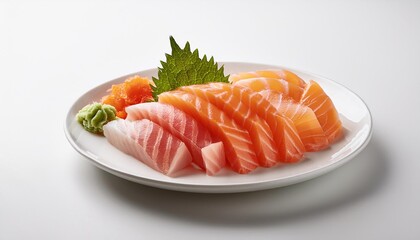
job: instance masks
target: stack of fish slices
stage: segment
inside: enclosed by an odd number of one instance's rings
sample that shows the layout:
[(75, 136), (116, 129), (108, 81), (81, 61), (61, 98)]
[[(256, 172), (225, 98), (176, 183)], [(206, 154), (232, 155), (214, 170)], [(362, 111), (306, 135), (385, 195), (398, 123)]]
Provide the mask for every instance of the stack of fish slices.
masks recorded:
[(198, 85), (185, 86), (178, 89), (160, 94), (158, 102), (143, 103), (126, 107), (127, 118), (113, 121), (104, 126), (104, 134), (110, 143), (122, 151), (138, 159), (148, 166), (168, 176), (173, 176), (182, 169), (192, 165), (204, 171), (209, 175), (215, 175), (225, 167), (241, 174), (249, 173), (258, 167), (273, 167), (280, 163), (295, 163), (302, 160), (305, 152), (319, 151), (327, 148), (343, 134), (341, 121), (331, 100), (316, 81), (305, 82), (292, 72), (285, 70), (265, 70), (261, 71), (234, 74), (230, 76), (231, 83), (213, 83)]

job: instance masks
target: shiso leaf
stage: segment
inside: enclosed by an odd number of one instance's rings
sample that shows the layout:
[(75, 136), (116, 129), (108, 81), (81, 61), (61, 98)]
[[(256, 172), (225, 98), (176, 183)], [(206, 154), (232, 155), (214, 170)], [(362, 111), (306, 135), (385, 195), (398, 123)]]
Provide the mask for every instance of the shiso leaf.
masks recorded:
[(162, 67), (158, 68), (158, 77), (153, 79), (156, 86), (151, 86), (153, 91), (152, 92), (154, 100), (157, 101), (159, 94), (168, 91), (174, 90), (179, 87), (197, 84), (203, 84), (211, 82), (223, 82), (228, 83), (228, 76), (224, 76), (224, 70), (223, 66), (219, 68), (213, 57), (208, 60), (206, 54), (200, 59), (198, 49), (191, 51), (190, 42), (186, 43), (183, 49), (178, 45), (174, 38), (170, 35), (170, 43), (172, 50), (172, 54), (165, 54), (166, 58), (166, 61), (161, 61)]

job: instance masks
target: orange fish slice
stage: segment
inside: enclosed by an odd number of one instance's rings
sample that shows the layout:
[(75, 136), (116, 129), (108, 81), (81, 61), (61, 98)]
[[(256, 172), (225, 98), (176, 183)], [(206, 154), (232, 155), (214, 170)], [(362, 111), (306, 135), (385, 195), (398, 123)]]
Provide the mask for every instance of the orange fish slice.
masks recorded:
[[(250, 108), (241, 102), (240, 99), (233, 94), (230, 87), (222, 88), (217, 88), (213, 87), (209, 84), (202, 85), (182, 86), (179, 90), (188, 92), (205, 100), (213, 104), (235, 121), (238, 125), (247, 130), (251, 138), (252, 143), (256, 149), (256, 153), (260, 166), (265, 167), (270, 167), (276, 165), (279, 161), (279, 155), (274, 143), (273, 136), (268, 124), (256, 114), (252, 112)], [(229, 86), (232, 84), (224, 84)]]
[(329, 143), (331, 143), (340, 138), (343, 134), (341, 121), (340, 121), (338, 113), (332, 101), (324, 91), (319, 84), (312, 80), (311, 80), (305, 88), (301, 98), (300, 103), (301, 103), (311, 108), (314, 112), (318, 120), (328, 139)]
[(238, 85), (250, 88), (254, 91), (272, 90), (280, 92), (285, 94), (297, 101), (299, 101), (303, 92), (303, 88), (297, 84), (286, 81), (287, 80), (273, 78), (262, 77), (250, 78), (238, 81), (232, 85)]
[(190, 115), (203, 125), (207, 127), (212, 137), (218, 141), (222, 141), (225, 151), (226, 158), (231, 167), (235, 172), (243, 174), (248, 173), (253, 170), (258, 166), (257, 158), (248, 132), (235, 123), (231, 118), (212, 104), (205, 100), (186, 92), (180, 91), (171, 91), (159, 94), (159, 102), (170, 104)]
[(251, 111), (251, 112), (256, 114), (266, 121), (270, 128), (273, 135), (274, 144), (276, 145), (278, 153), (280, 156), (280, 161), (287, 163), (297, 162), (303, 158), (303, 154), (305, 150), (295, 127), (292, 121), (286, 117), (278, 114), (277, 110), (265, 99), (257, 92), (253, 91), (249, 88), (238, 85), (230, 85), (219, 83), (211, 83), (210, 86), (214, 88), (218, 88), (226, 91), (230, 91), (233, 95), (239, 98), (241, 102), (247, 106)]
[(231, 74), (229, 78), (230, 82), (234, 83), (241, 80), (252, 78), (258, 78), (260, 77), (278, 79), (283, 79), (298, 86), (303, 87), (305, 86), (305, 82), (298, 76), (292, 72), (287, 70), (260, 70), (258, 71), (250, 72), (246, 72), (235, 74)]
[(305, 151), (318, 151), (327, 148), (329, 144), (328, 140), (315, 114), (312, 109), (304, 105), (299, 103), (288, 97), (283, 95), (282, 93), (270, 90), (264, 90), (259, 93), (263, 96), (281, 113), (292, 120), (298, 132), (300, 138), (305, 147)]

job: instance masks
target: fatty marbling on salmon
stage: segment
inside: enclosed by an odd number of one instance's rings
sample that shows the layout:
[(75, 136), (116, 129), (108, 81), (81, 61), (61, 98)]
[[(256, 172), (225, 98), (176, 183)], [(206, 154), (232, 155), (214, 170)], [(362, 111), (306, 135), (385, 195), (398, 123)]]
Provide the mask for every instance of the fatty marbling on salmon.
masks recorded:
[(280, 162), (288, 163), (300, 161), (303, 157), (304, 150), (305, 150), (300, 138), (292, 121), (286, 117), (282, 115), (274, 108), (270, 102), (257, 92), (243, 86), (235, 84), (231, 85), (216, 83), (209, 84), (214, 88), (223, 89), (224, 91), (228, 91), (241, 101), (251, 112), (255, 113), (260, 117), (266, 121), (270, 128), (273, 135), (273, 139), (279, 155)]
[(305, 151), (313, 152), (314, 151), (318, 151), (326, 148), (329, 144), (328, 140), (315, 114), (312, 109), (300, 103), (295, 101), (281, 92), (270, 90), (264, 90), (259, 93), (263, 96), (276, 108), (276, 110), (292, 120), (296, 128), (300, 138), (305, 147)]
[(253, 78), (264, 78), (281, 79), (301, 87), (305, 87), (305, 83), (304, 80), (291, 71), (283, 69), (284, 70), (261, 70), (250, 72), (245, 72), (233, 74), (230, 75), (229, 80), (232, 84), (240, 80), (248, 79)]
[(226, 159), (230, 166), (235, 172), (242, 173), (247, 173), (253, 170), (258, 166), (258, 162), (253, 145), (248, 132), (235, 123), (228, 115), (209, 102), (194, 95), (186, 92), (176, 90), (163, 93), (159, 96), (159, 102), (163, 103), (170, 104), (180, 109), (193, 117), (203, 125), (207, 127), (213, 138), (223, 142)]
[[(209, 102), (217, 107), (235, 121), (239, 126), (248, 131), (251, 140), (256, 152), (255, 151), (260, 166), (269, 167), (276, 165), (279, 161), (279, 154), (273, 140), (273, 134), (266, 121), (262, 119), (248, 107), (242, 103), (240, 99), (233, 94), (230, 88), (231, 84), (221, 83), (213, 83), (215, 84), (194, 85), (182, 87), (178, 90), (184, 91), (199, 97), (204, 100)], [(226, 88), (220, 87), (216, 87), (216, 85), (224, 85)]]
[[(311, 125), (312, 131), (309, 133), (302, 133), (303, 128), (309, 127), (309, 123), (305, 126), (297, 122), (303, 115), (299, 117), (296, 114), (293, 118), (296, 123), (307, 151), (318, 151), (327, 147), (342, 136), (342, 124), (339, 118), (338, 113), (332, 101), (319, 84), (312, 80), (307, 84), (300, 78), (292, 72), (285, 70), (262, 70), (264, 71), (249, 72), (233, 74), (230, 78), (234, 85), (240, 85), (251, 89), (258, 92), (267, 91), (267, 90), (280, 93), (283, 95), (291, 98), (297, 102), (312, 109), (319, 123), (323, 130), (328, 143), (326, 143), (313, 120)], [(285, 103), (281, 103), (282, 109), (278, 109), (285, 114), (289, 111), (288, 115), (292, 114), (289, 110), (285, 112)], [(296, 110), (300, 109), (289, 101), (288, 107), (292, 107)], [(310, 112), (305, 111), (307, 119), (313, 119)]]
[(262, 77), (252, 78), (235, 81), (234, 85), (240, 85), (251, 89), (258, 92), (266, 90), (271, 90), (280, 92), (285, 94), (297, 101), (299, 101), (302, 95), (303, 91), (303, 86), (295, 84), (295, 83), (287, 81), (283, 79), (270, 78)]
[(319, 84), (311, 80), (306, 86), (302, 96), (300, 102), (301, 103), (309, 107), (313, 110), (327, 137), (330, 144), (337, 140), (341, 137), (343, 133), (342, 128), (342, 124), (339, 117), (338, 113), (332, 101), (329, 97), (324, 91)]
[(105, 135), (110, 143), (126, 153), (137, 158), (152, 168), (164, 174), (171, 175), (193, 163), (210, 175), (214, 175), (227, 165), (234, 171), (241, 174), (249, 173), (258, 167), (272, 167), (280, 163), (295, 163), (302, 160), (305, 152), (325, 149), (343, 135), (342, 126), (338, 113), (331, 100), (318, 83), (311, 81), (307, 84), (297, 75), (287, 70), (264, 70), (260, 71), (232, 74), (229, 79), (233, 83), (213, 83), (185, 86), (158, 95), (159, 102), (146, 103), (130, 106), (125, 109), (128, 115), (126, 120), (116, 120), (109, 123), (104, 127)]

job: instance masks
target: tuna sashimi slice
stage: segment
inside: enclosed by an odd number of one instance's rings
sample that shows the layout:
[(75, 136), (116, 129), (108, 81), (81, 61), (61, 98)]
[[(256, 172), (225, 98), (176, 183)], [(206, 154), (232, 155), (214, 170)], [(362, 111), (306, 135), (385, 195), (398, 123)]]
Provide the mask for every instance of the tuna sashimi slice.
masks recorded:
[(222, 141), (224, 146), (226, 158), (232, 170), (242, 174), (248, 173), (256, 168), (258, 164), (254, 149), (248, 132), (235, 123), (231, 118), (212, 104), (207, 101), (189, 93), (175, 90), (175, 91), (166, 92), (159, 95), (159, 102), (170, 104), (180, 109), (193, 117), (203, 125), (207, 127), (214, 140), (218, 141)]
[(192, 155), (194, 164), (205, 170), (205, 166), (201, 152), (202, 148), (207, 146), (212, 143), (211, 135), (207, 129), (193, 118), (189, 115), (177, 108), (171, 105), (155, 102), (150, 102), (130, 106), (125, 109), (128, 115), (126, 119), (131, 121), (143, 119), (147, 119), (159, 125), (164, 129), (185, 143), (187, 147)]
[(339, 118), (338, 113), (332, 101), (319, 84), (311, 80), (307, 85), (305, 89), (301, 98), (300, 103), (304, 104), (313, 110), (326, 135), (328, 139), (329, 143), (331, 143), (339, 139), (343, 135), (342, 124)]
[(251, 78), (238, 81), (233, 85), (240, 85), (251, 89), (258, 92), (265, 90), (272, 90), (277, 91), (283, 93), (297, 101), (299, 101), (302, 95), (303, 91), (303, 87), (294, 83), (287, 81), (283, 79), (270, 78), (262, 77), (256, 78)]
[(257, 78), (261, 77), (265, 78), (282, 79), (286, 80), (288, 82), (292, 83), (301, 87), (305, 87), (305, 82), (298, 76), (292, 72), (287, 70), (258, 70), (260, 71), (248, 72), (244, 72), (230, 75), (229, 80), (230, 82), (234, 83), (241, 80), (252, 78)]
[(146, 119), (135, 121), (129, 121), (118, 119), (108, 123), (103, 127), (105, 136), (110, 143), (117, 148), (125, 153), (134, 157), (155, 170), (169, 176), (174, 176), (180, 170), (190, 165), (192, 161), (191, 155), (184, 143), (175, 137), (158, 125)]
[[(191, 93), (213, 104), (232, 118), (235, 122), (248, 131), (252, 142), (256, 150), (256, 153), (260, 166), (265, 167), (270, 167), (276, 165), (279, 161), (280, 157), (274, 142), (272, 133), (269, 125), (240, 100), (240, 99), (234, 95), (230, 88), (231, 84), (219, 83), (215, 83), (213, 84), (194, 85), (181, 87), (179, 90)], [(220, 87), (213, 87), (217, 84), (222, 84), (226, 85), (226, 88)]]
[(274, 91), (270, 90), (264, 90), (259, 93), (266, 98), (276, 109), (276, 110), (292, 120), (298, 132), (300, 138), (305, 147), (305, 151), (318, 151), (327, 148), (329, 144), (328, 140), (315, 114), (312, 109), (299, 103), (279, 92)]
[(217, 174), (221, 169), (225, 167), (226, 163), (225, 154), (223, 144), (223, 142), (216, 142), (218, 143), (213, 143), (201, 149), (202, 154), (206, 170), (206, 174), (211, 176)]
[(265, 121), (269, 126), (273, 135), (274, 143), (280, 156), (280, 161), (286, 163), (297, 162), (302, 159), (305, 150), (295, 127), (292, 121), (286, 117), (279, 114), (275, 108), (262, 96), (257, 92), (254, 91), (249, 88), (238, 85), (230, 85), (218, 83), (209, 84), (214, 88), (222, 89), (230, 92), (235, 96), (239, 98), (241, 102), (249, 108), (251, 112), (255, 113)]

